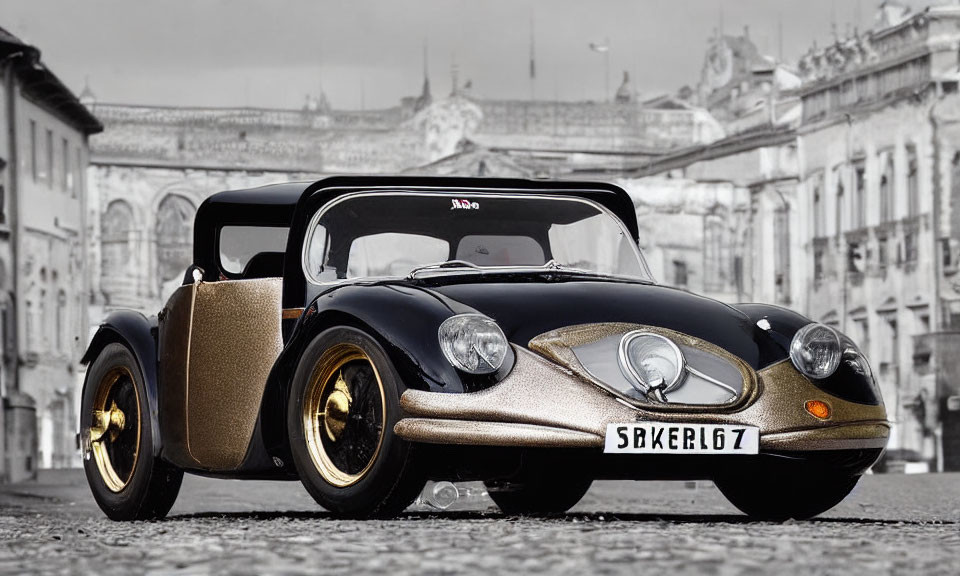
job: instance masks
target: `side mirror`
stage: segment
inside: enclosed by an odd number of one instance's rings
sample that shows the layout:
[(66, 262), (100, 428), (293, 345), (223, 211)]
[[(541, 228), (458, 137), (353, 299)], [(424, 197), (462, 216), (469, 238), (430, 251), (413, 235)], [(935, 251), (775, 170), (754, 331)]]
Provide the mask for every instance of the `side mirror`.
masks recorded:
[(199, 282), (203, 279), (204, 274), (204, 270), (200, 267), (196, 265), (191, 265), (186, 271), (181, 285), (188, 285), (193, 284)]

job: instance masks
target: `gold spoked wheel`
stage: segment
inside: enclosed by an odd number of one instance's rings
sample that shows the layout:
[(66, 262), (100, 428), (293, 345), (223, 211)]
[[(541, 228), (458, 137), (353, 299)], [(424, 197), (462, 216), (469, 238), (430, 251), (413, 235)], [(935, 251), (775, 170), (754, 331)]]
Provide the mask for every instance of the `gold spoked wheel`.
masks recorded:
[(361, 347), (352, 344), (337, 344), (326, 351), (314, 368), (304, 394), (302, 419), (307, 447), (314, 465), (326, 482), (336, 487), (347, 487), (361, 480), (375, 462), (383, 441), (386, 409), (383, 386), (379, 373), (370, 358)]
[(107, 372), (98, 385), (90, 416), (89, 441), (93, 459), (106, 486), (113, 492), (119, 492), (125, 488), (132, 476), (136, 466), (140, 443), (140, 400), (133, 376), (126, 367), (117, 367)]

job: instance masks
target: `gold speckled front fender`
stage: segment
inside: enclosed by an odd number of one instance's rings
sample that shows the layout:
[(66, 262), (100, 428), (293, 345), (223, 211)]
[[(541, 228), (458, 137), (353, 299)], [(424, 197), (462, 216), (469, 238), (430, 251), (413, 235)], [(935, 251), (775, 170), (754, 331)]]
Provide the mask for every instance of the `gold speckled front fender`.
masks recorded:
[[(631, 405), (570, 371), (521, 347), (515, 347), (516, 363), (511, 373), (498, 384), (480, 392), (456, 394), (408, 390), (401, 396), (401, 407), (406, 415), (394, 427), (398, 435), (410, 441), (444, 444), (541, 447), (603, 447), (607, 424), (646, 421), (751, 425), (760, 428), (760, 450), (801, 451), (870, 448), (883, 448), (890, 429), (883, 406), (870, 406), (848, 402), (823, 392), (797, 371), (788, 360), (757, 371), (758, 392), (747, 405), (730, 412), (663, 411)], [(808, 400), (821, 400), (831, 407), (831, 418), (821, 421), (803, 408)]]

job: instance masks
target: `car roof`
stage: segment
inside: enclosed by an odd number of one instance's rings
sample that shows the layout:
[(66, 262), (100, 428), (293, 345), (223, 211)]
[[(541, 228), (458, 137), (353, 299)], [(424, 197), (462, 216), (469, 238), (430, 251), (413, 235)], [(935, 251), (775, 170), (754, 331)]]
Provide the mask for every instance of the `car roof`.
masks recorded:
[(194, 262), (202, 267), (215, 279), (212, 268), (217, 234), (222, 225), (285, 226), (291, 227), (291, 241), (301, 241), (308, 218), (321, 206), (345, 194), (367, 190), (424, 190), (476, 192), (505, 191), (520, 193), (551, 195), (569, 195), (589, 199), (601, 204), (622, 220), (635, 240), (638, 236), (638, 226), (633, 201), (623, 189), (613, 184), (600, 182), (433, 176), (419, 176), (376, 175), (372, 176), (333, 176), (314, 181), (288, 182), (220, 192), (208, 197), (198, 208), (194, 230)]
[(373, 176), (335, 176), (313, 181), (289, 182), (265, 185), (253, 188), (223, 191), (212, 195), (203, 202), (198, 210), (196, 223), (198, 227), (204, 224), (225, 223), (257, 225), (290, 225), (294, 212), (299, 204), (312, 204), (311, 210), (343, 194), (366, 189), (417, 189), (487, 191), (506, 190), (522, 193), (570, 194), (595, 200), (604, 205), (622, 219), (631, 233), (637, 237), (637, 224), (632, 200), (626, 192), (616, 185), (602, 182), (541, 180), (431, 176), (402, 176), (377, 175)]

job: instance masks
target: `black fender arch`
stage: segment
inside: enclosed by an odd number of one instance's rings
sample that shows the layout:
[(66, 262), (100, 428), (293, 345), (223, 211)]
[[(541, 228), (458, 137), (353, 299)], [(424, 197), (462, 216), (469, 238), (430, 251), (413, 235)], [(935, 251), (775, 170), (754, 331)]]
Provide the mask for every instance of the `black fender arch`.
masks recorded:
[(447, 361), (439, 347), (437, 335), (440, 324), (451, 316), (476, 310), (423, 288), (386, 282), (363, 285), (344, 285), (322, 293), (307, 306), (295, 326), (269, 377), (261, 407), (259, 424), (264, 444), (269, 454), (289, 462), (289, 450), (286, 436), (285, 415), (291, 381), (306, 347), (321, 332), (335, 326), (347, 326), (361, 330), (373, 338), (384, 350), (400, 376), (401, 395), (406, 388), (451, 393), (471, 392), (491, 386), (507, 375), (512, 368), (515, 360), (512, 349), (500, 370), (490, 375), (471, 375), (459, 372)]
[(791, 341), (798, 330), (812, 321), (800, 314), (789, 309), (770, 304), (750, 303), (733, 304), (734, 308), (747, 315), (751, 322), (759, 326), (760, 321), (765, 321), (763, 330), (776, 344), (780, 351), (779, 355), (772, 356), (767, 365), (788, 358)]
[[(88, 365), (93, 362), (104, 348), (111, 343), (120, 343), (126, 346), (133, 354), (140, 368), (147, 394), (148, 411), (151, 421), (153, 452), (154, 457), (160, 456), (162, 445), (159, 424), (157, 341), (157, 332), (158, 322), (156, 317), (148, 318), (142, 314), (127, 309), (110, 313), (100, 325), (81, 359), (81, 364)], [(84, 380), (84, 391), (88, 384), (89, 369)]]

